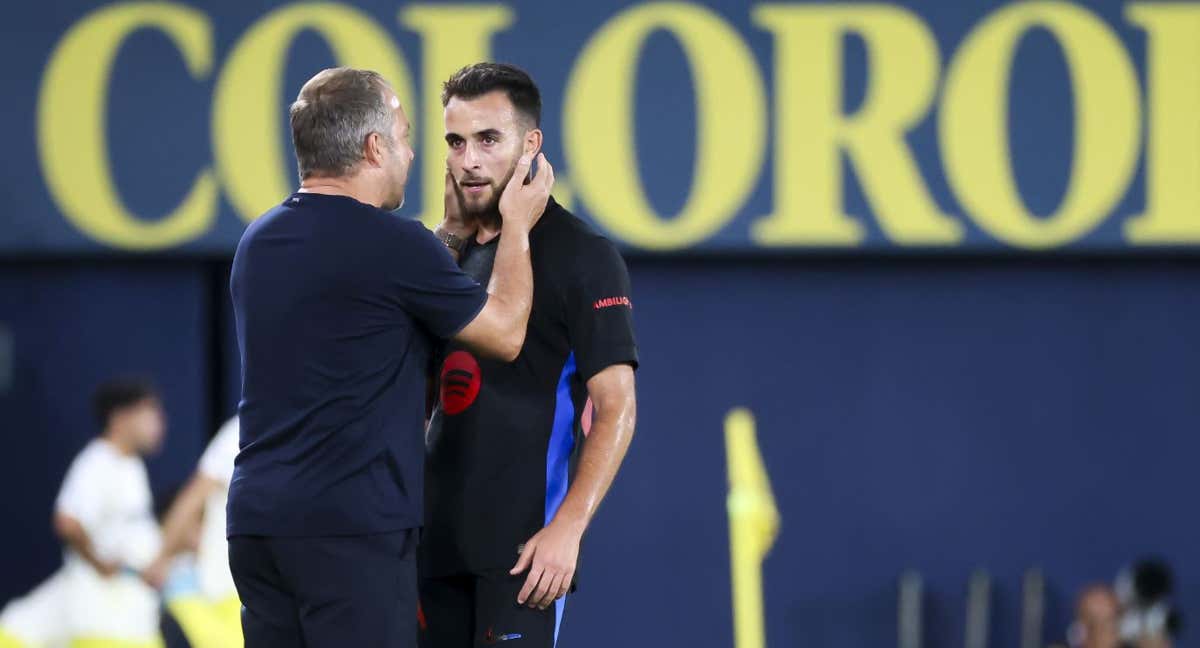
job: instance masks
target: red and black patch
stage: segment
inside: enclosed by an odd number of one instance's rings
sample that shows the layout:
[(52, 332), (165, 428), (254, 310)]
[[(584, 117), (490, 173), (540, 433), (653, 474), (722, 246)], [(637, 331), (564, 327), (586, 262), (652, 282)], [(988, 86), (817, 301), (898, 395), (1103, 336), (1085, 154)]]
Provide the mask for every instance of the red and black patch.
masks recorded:
[(479, 364), (469, 352), (459, 350), (452, 353), (445, 359), (440, 376), (442, 409), (448, 415), (456, 415), (464, 411), (472, 405), (478, 396), (481, 384), (481, 372)]

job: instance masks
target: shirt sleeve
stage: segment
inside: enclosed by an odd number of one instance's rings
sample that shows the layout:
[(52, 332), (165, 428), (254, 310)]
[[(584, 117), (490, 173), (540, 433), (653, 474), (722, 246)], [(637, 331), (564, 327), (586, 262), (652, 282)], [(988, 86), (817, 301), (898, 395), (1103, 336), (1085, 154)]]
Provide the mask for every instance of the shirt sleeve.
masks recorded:
[(56, 511), (75, 519), (89, 532), (94, 529), (104, 516), (101, 486), (106, 482), (106, 476), (100, 464), (98, 455), (85, 449), (71, 464), (58, 494), (55, 505)]
[(203, 475), (227, 486), (231, 481), (236, 459), (239, 449), (239, 427), (238, 420), (235, 416), (224, 424), (209, 444), (200, 460), (198, 470)]
[(396, 249), (388, 251), (392, 272), (389, 283), (404, 310), (436, 336), (445, 339), (452, 338), (477, 316), (487, 302), (487, 290), (459, 268), (443, 244), (419, 222), (403, 221), (402, 239)]
[(602, 238), (594, 238), (586, 245), (575, 266), (577, 270), (566, 295), (566, 319), (569, 336), (580, 375), (585, 382), (607, 367), (618, 364), (628, 364), (636, 369), (639, 363), (633, 324), (633, 305), (628, 272), (624, 261), (612, 243)]

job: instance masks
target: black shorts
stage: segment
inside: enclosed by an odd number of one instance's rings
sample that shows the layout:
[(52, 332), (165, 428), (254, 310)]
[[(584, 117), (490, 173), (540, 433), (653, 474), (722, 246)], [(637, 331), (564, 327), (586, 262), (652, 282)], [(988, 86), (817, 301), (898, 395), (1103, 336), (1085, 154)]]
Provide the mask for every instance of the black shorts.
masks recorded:
[(420, 583), (419, 646), (423, 648), (466, 648), (504, 646), (511, 640), (513, 648), (554, 648), (565, 605), (565, 597), (543, 611), (517, 604), (517, 597), (525, 582), (527, 575), (511, 576), (504, 569), (480, 574), (460, 575), (435, 578), (422, 578)]
[(341, 648), (350, 647), (413, 648), (417, 633), (415, 613), (417, 609), (415, 552), (419, 536), (418, 529), (373, 535), (334, 537), (281, 537), (233, 536), (229, 542), (230, 566), (242, 605), (242, 625), (246, 648)]

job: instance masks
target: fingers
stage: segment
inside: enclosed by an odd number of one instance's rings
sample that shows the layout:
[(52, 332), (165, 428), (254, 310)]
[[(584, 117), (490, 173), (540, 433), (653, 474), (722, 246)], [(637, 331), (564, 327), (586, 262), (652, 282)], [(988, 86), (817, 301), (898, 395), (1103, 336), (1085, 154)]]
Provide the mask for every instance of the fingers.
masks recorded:
[(161, 573), (157, 565), (152, 565), (141, 572), (141, 576), (144, 582), (152, 588), (157, 590), (162, 588), (163, 580)]
[(551, 570), (540, 568), (535, 564), (534, 569), (540, 571), (541, 577), (528, 598), (525, 604), (531, 608), (545, 608), (544, 602), (550, 592), (555, 573)]
[(549, 198), (554, 181), (554, 171), (552, 165), (548, 162), (543, 154), (539, 153), (539, 167), (538, 174), (534, 179), (530, 187), (538, 200), (538, 206), (534, 212), (533, 224), (536, 224), (544, 214), (545, 210), (545, 206)]
[[(558, 597), (557, 593), (561, 587), (563, 576), (561, 572), (552, 573), (548, 572), (543, 575), (540, 587), (535, 592), (535, 597), (536, 607), (543, 610), (552, 605)], [(539, 592), (543, 595), (538, 597)]]
[(531, 599), (542, 577), (544, 572), (543, 568), (535, 565), (530, 571), (525, 583), (518, 595), (517, 600), (518, 604), (525, 605), (527, 601), (531, 601), (529, 605), (533, 605)]
[(444, 218), (457, 225), (461, 226), (464, 212), (462, 200), (463, 200), (462, 194), (460, 189), (450, 170), (448, 168), (445, 175), (444, 202)]
[(539, 153), (538, 157), (539, 169), (538, 174), (534, 180), (540, 184), (540, 186), (548, 192), (554, 183), (554, 171), (553, 167), (547, 160), (544, 153)]
[(510, 575), (517, 575), (528, 569), (532, 561), (536, 545), (536, 543), (532, 538), (524, 547), (514, 568), (510, 571)]
[(507, 190), (518, 191), (523, 185), (528, 174), (532, 158), (529, 154), (524, 154), (519, 159), (512, 175), (507, 185)]
[(571, 585), (573, 581), (574, 572), (573, 570), (566, 573), (561, 582), (560, 587), (555, 597), (556, 600), (564, 597), (569, 593)]

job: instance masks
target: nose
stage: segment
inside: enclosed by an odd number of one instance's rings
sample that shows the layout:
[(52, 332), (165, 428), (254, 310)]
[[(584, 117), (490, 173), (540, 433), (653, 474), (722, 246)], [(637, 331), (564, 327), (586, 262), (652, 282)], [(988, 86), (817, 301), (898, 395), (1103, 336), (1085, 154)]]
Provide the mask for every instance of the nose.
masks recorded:
[(467, 143), (465, 146), (463, 161), (464, 165), (467, 169), (474, 169), (479, 167), (479, 161), (477, 152), (475, 148), (471, 143)]

